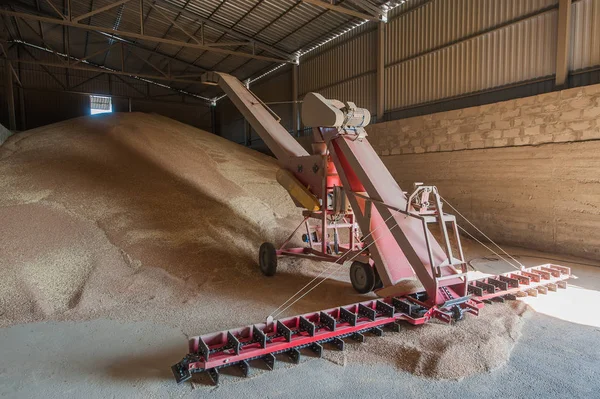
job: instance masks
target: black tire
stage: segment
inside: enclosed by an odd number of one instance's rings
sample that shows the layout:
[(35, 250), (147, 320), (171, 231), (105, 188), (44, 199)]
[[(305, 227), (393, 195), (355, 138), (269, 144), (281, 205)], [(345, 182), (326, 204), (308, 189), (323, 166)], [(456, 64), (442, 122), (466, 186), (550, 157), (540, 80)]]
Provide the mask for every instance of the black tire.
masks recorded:
[(352, 285), (357, 292), (362, 294), (370, 292), (373, 290), (375, 283), (375, 273), (371, 265), (362, 262), (354, 261), (350, 268), (350, 278)]
[(275, 247), (272, 243), (266, 242), (260, 246), (259, 253), (259, 265), (262, 272), (265, 276), (272, 276), (276, 274), (277, 266), (277, 256)]
[(373, 268), (375, 275), (375, 281), (373, 290), (377, 290), (383, 288), (383, 283), (380, 276), (375, 267), (373, 267)]

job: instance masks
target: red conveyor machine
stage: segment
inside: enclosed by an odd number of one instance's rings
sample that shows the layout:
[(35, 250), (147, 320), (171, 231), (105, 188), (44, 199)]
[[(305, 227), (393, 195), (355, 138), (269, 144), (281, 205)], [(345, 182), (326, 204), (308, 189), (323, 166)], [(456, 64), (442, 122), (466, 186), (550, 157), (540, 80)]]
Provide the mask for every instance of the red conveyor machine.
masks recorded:
[[(384, 326), (397, 331), (402, 321), (418, 326), (434, 318), (450, 323), (461, 319), (465, 313), (477, 314), (486, 302), (499, 301), (566, 288), (566, 281), (571, 275), (569, 268), (551, 264), (527, 268), (521, 267), (513, 272), (469, 280), (455, 216), (442, 211), (443, 200), (435, 187), (416, 183), (412, 194), (404, 193), (370, 144), (364, 127), (370, 122), (369, 110), (359, 108), (353, 103), (327, 99), (316, 93), (306, 94), (302, 106), (303, 125), (313, 126), (312, 154), (308, 153), (279, 123), (267, 106), (234, 77), (227, 74), (211, 72), (203, 76), (203, 82), (220, 86), (277, 158), (280, 166), (277, 179), (302, 211), (304, 218), (298, 227), (278, 249), (272, 243), (264, 243), (259, 250), (259, 266), (266, 276), (275, 275), (278, 257), (292, 256), (332, 262), (321, 274), (324, 280), (340, 267), (349, 267), (351, 284), (360, 293), (374, 292), (381, 298), (276, 320), (270, 316), (267, 322), (190, 338), (189, 353), (171, 369), (178, 383), (188, 380), (193, 373), (206, 371), (214, 382), (218, 384), (219, 368), (237, 366), (247, 377), (251, 360), (262, 359), (270, 369), (274, 367), (276, 354), (287, 353), (292, 361), (298, 362), (301, 348), (308, 348), (320, 355), (326, 342), (343, 351), (345, 337), (363, 342), (365, 332), (381, 336)], [(416, 276), (424, 288), (422, 292), (399, 292), (402, 282)], [(309, 284), (279, 308), (276, 317), (310, 291)], [(300, 229), (305, 246), (300, 247), (289, 246)], [(429, 226), (437, 227), (435, 238)]]

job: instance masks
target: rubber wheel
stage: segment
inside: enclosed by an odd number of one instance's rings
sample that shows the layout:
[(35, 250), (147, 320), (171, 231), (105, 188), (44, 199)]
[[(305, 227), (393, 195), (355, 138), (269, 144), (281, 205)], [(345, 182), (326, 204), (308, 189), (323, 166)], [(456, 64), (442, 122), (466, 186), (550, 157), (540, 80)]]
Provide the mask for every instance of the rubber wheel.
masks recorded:
[(266, 242), (260, 246), (259, 253), (259, 265), (262, 272), (265, 276), (271, 276), (275, 275), (277, 268), (277, 256), (275, 247), (272, 243)]
[(375, 290), (383, 288), (383, 283), (376, 268), (374, 266), (373, 268), (375, 275), (375, 281), (373, 290)]
[(354, 261), (350, 268), (350, 279), (352, 284), (354, 288), (357, 292), (362, 294), (370, 292), (373, 290), (375, 283), (375, 273), (372, 267), (368, 264), (356, 261)]

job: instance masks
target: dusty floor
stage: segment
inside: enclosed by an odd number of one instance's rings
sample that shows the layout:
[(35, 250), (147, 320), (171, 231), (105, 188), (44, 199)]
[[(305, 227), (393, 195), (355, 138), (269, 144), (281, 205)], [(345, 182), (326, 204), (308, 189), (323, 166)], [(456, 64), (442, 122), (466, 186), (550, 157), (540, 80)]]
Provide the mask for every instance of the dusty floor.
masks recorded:
[[(351, 388), (360, 397), (372, 392), (387, 396), (422, 396), (429, 385), (456, 395), (463, 389), (493, 397), (494, 387), (465, 385), (465, 381), (492, 381), (505, 374), (517, 385), (527, 379), (522, 367), (533, 368), (541, 381), (549, 380), (556, 356), (590, 365), (577, 375), (583, 380), (576, 397), (598, 382), (598, 344), (600, 323), (591, 304), (599, 302), (600, 268), (577, 266), (578, 288), (527, 301), (533, 308), (552, 317), (529, 312), (523, 317), (506, 306), (495, 306), (453, 330), (435, 324), (374, 340), (341, 354), (330, 351), (326, 360), (308, 360), (288, 373), (280, 369), (271, 374), (256, 369), (252, 380), (226, 378), (217, 390), (207, 385), (200, 375), (193, 383), (175, 387), (167, 368), (185, 354), (185, 337), (260, 321), (323, 268), (320, 263), (284, 261), (277, 276), (269, 280), (259, 273), (254, 260), (262, 240), (279, 241), (297, 224), (298, 213), (284, 191), (274, 181), (275, 164), (270, 158), (165, 118), (152, 115), (121, 114), (94, 118), (82, 118), (19, 134), (0, 147), (0, 251), (0, 326), (0, 395), (11, 397), (63, 397), (202, 396), (211, 391), (215, 396), (256, 396), (260, 389), (268, 397), (294, 395), (305, 381), (312, 381), (303, 388), (310, 396), (334, 396)], [(354, 302), (362, 298), (353, 291), (343, 270), (285, 313), (292, 314)], [(483, 271), (503, 271), (504, 264), (488, 259), (474, 259), (473, 264)], [(452, 378), (475, 374), (459, 382), (442, 382), (412, 375)], [(469, 257), (488, 255), (469, 241), (465, 246)], [(523, 257), (522, 262), (534, 265), (546, 260)], [(517, 344), (508, 366), (502, 366)], [(581, 341), (574, 345), (568, 340), (575, 336)], [(536, 388), (553, 388), (541, 382)], [(556, 396), (566, 391), (554, 388)], [(528, 255), (545, 256), (527, 251)]]
[[(180, 330), (161, 323), (143, 322), (122, 322), (104, 319), (79, 322), (46, 322), (17, 325), (0, 329), (0, 396), (12, 398), (98, 398), (115, 397), (140, 398), (157, 397), (187, 398), (198, 397), (223, 398), (298, 398), (298, 391), (308, 398), (367, 397), (396, 398), (401, 397), (488, 398), (595, 398), (600, 388), (600, 315), (595, 309), (600, 300), (600, 268), (564, 263), (573, 267), (579, 278), (569, 289), (530, 300), (532, 307), (541, 309), (530, 314), (523, 325), (522, 336), (516, 344), (507, 364), (495, 370), (458, 380), (438, 380), (416, 376), (385, 362), (347, 361), (344, 367), (333, 361), (304, 357), (300, 365), (290, 365), (283, 356), (273, 372), (254, 368), (251, 378), (245, 379), (224, 370), (220, 387), (210, 387), (207, 376), (199, 375), (194, 384), (175, 385), (167, 365), (177, 362), (186, 349), (185, 337)], [(353, 344), (353, 349), (367, 352), (380, 338), (371, 337), (365, 344)], [(481, 269), (490, 268), (490, 262), (480, 262)], [(546, 305), (548, 301), (558, 303), (558, 307)], [(531, 253), (520, 249), (513, 249), (521, 253)], [(570, 301), (581, 301), (574, 306)]]

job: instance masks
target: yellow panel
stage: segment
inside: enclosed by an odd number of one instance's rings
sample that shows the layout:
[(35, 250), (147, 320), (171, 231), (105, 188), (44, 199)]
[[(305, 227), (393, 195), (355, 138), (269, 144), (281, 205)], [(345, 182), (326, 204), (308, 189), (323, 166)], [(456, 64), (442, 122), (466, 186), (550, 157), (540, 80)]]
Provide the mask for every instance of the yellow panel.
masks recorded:
[(318, 199), (303, 185), (295, 177), (292, 173), (284, 169), (278, 169), (276, 176), (278, 183), (287, 190), (291, 197), (308, 210), (313, 211), (317, 211), (321, 208)]

